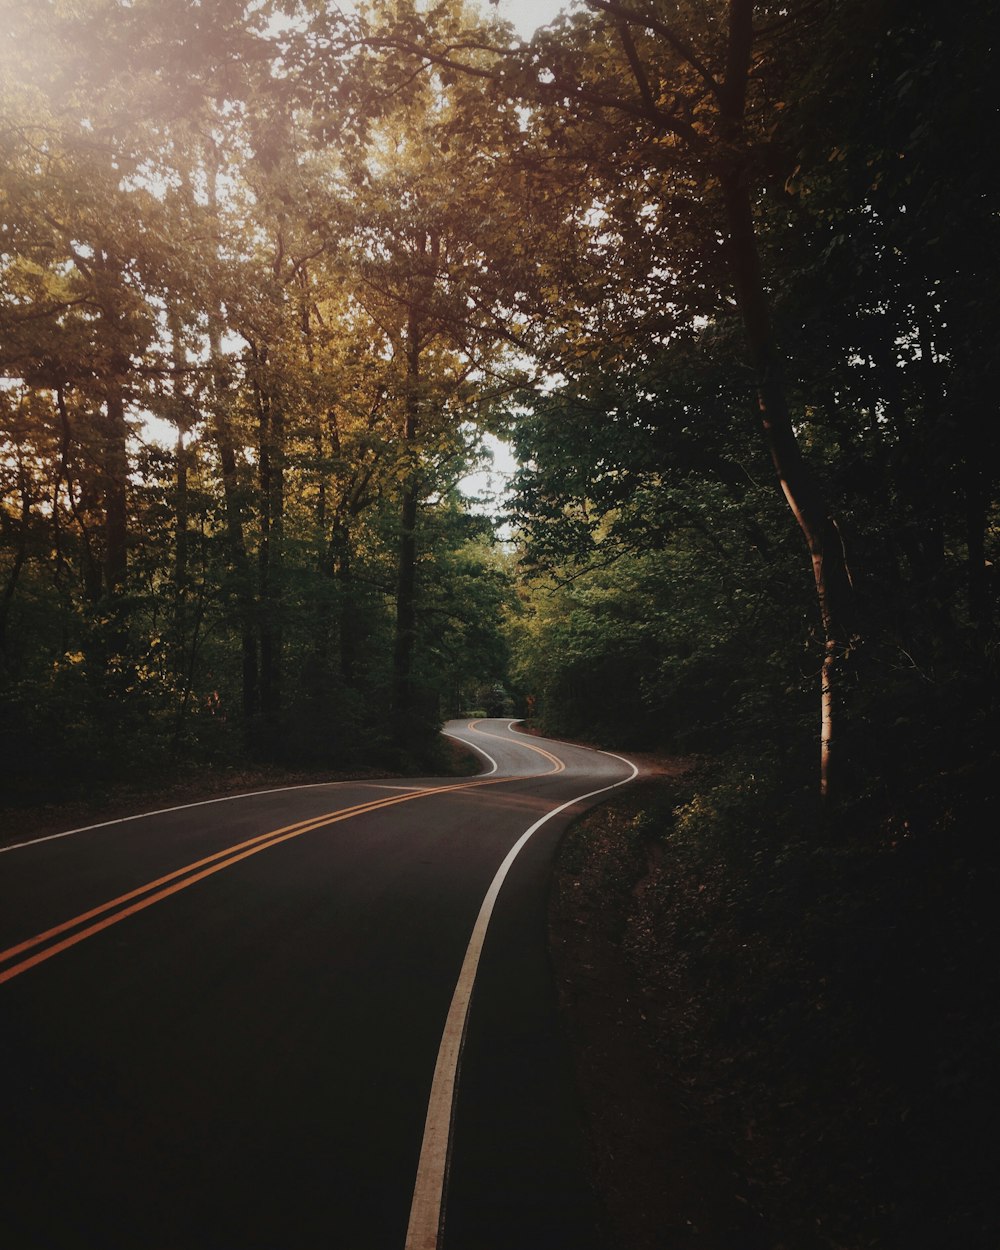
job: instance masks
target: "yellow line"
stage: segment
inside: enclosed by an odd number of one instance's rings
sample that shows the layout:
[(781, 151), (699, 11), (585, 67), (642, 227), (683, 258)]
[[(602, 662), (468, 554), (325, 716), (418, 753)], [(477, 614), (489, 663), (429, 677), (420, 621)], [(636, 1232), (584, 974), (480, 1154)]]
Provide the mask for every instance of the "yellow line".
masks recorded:
[(0, 972), (0, 985), (89, 937), (173, 894), (244, 859), (285, 841), (356, 816), (419, 798), (515, 779), (509, 778), (491, 778), (418, 790), (378, 800), (373, 800), (333, 813), (328, 813), (265, 833), (196, 861), (111, 900), (1, 952), (0, 962), (5, 962), (28, 950), (127, 903), (131, 904), (23, 960)]
[(501, 735), (489, 733), (477, 728), (477, 722), (471, 722), (468, 727), (472, 731), (479, 733), (480, 735), (520, 746), (532, 751), (542, 756), (555, 766), (552, 772), (557, 773), (565, 771), (566, 766), (564, 762), (538, 746), (518, 738), (505, 737)]
[[(95, 934), (195, 883), (262, 851), (288, 840), (353, 817), (423, 797), (526, 778), (491, 778), (412, 791), (388, 798), (368, 801), (340, 811), (315, 817), (262, 834), (198, 860), (147, 883), (0, 952), (0, 963), (5, 963), (63, 934), (68, 936), (0, 972), (0, 985)], [(565, 764), (555, 756), (533, 744), (519, 740), (516, 744), (541, 755), (554, 766), (552, 773), (564, 772)], [(471, 722), (468, 729), (484, 736), (509, 741), (500, 735), (486, 733)], [(104, 917), (89, 925), (96, 917)]]
[[(262, 834), (198, 860), (115, 898), (0, 953), (0, 962), (4, 962), (33, 947), (117, 906), (140, 896), (157, 887), (213, 862), (243, 849), (269, 840), (282, 834), (296, 830), (304, 832), (317, 821), (323, 821), (333, 813), (326, 813), (322, 816), (317, 817)], [(364, 811), (385, 801), (371, 800), (366, 803), (344, 810), (344, 814)]]

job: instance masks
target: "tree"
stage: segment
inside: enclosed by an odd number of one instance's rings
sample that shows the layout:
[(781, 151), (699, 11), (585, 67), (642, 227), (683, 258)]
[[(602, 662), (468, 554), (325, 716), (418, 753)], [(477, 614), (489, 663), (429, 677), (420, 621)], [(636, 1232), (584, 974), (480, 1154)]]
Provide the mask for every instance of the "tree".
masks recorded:
[(411, 741), (421, 721), (414, 671), (418, 629), (418, 568), (421, 507), (438, 493), (440, 473), (467, 458), (471, 426), (489, 422), (491, 409), (512, 384), (501, 375), (502, 352), (510, 333), (504, 319), (517, 294), (519, 246), (515, 203), (504, 164), (505, 146), (519, 131), (512, 109), (499, 109), (474, 85), (434, 76), (409, 87), (372, 130), (369, 146), (345, 166), (351, 187), (350, 215), (345, 231), (352, 299), (371, 321), (389, 359), (384, 381), (397, 421), (398, 446), (395, 458), (399, 513), (395, 640), (393, 658), (393, 702), (402, 744)]
[[(448, 21), (413, 38), (411, 18), (377, 36), (382, 45), (409, 52), (426, 63), (495, 80), (533, 109), (540, 164), (546, 150), (584, 175), (584, 202), (596, 207), (615, 195), (622, 176), (634, 206), (655, 216), (657, 199), (694, 190), (704, 212), (702, 247), (721, 241), (754, 375), (761, 427), (781, 489), (808, 546), (824, 642), (821, 684), (821, 793), (828, 792), (833, 755), (835, 676), (853, 638), (851, 580), (840, 530), (796, 435), (759, 242), (760, 201), (769, 99), (760, 85), (762, 68), (779, 47), (798, 36), (812, 6), (757, 6), (750, 0), (730, 0), (707, 8), (682, 5), (668, 15), (638, 10), (617, 0), (588, 0), (589, 14), (578, 14), (540, 32), (524, 56), (496, 39), (492, 63), (482, 65), (483, 36), (458, 33)], [(755, 9), (773, 20), (755, 29)]]
[[(11, 707), (35, 709), (9, 731), (30, 745), (48, 732), (47, 709), (75, 701), (73, 754), (96, 775), (163, 742), (175, 752), (204, 746), (274, 756), (293, 750), (318, 762), (376, 749), (387, 738), (392, 686), (403, 711), (433, 671), (420, 656), (432, 642), (418, 598), (448, 594), (420, 564), (463, 579), (466, 567), (438, 531), (439, 513), (478, 447), (472, 423), (491, 414), (497, 317), (483, 289), (499, 289), (483, 258), (500, 256), (498, 225), (461, 228), (459, 179), (476, 180), (468, 127), (440, 173), (432, 168), (459, 134), (461, 109), (430, 92), (348, 74), (343, 60), (352, 25), (323, 6), (94, 0), (68, 10), (10, 0), (3, 6), (3, 256), (0, 260), (4, 454), (0, 604)], [(494, 134), (517, 125), (509, 113), (489, 120)], [(457, 629), (448, 644), (450, 666), (462, 664)], [(499, 161), (494, 140), (478, 171)], [(389, 197), (406, 194), (405, 213)]]

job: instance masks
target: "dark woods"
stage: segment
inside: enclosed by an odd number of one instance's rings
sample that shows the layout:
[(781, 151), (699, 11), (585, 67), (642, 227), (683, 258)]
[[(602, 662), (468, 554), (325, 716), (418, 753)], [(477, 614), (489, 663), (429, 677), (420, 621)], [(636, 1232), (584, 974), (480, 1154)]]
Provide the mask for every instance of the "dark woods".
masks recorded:
[[(559, 730), (720, 749), (763, 742), (814, 779), (818, 744), (822, 789), (840, 802), (922, 756), (932, 740), (967, 743), (988, 723), (993, 674), (994, 357), (989, 299), (994, 248), (986, 166), (970, 149), (988, 142), (986, 7), (970, 9), (957, 32), (932, 4), (664, 5), (647, 14), (604, 2), (540, 32), (528, 47), (445, 4), (426, 17), (388, 4), (363, 23), (312, 5), (93, 4), (72, 12), (6, 0), (3, 72), (3, 582), (0, 599), (5, 755), (15, 775), (51, 777), (208, 754), (334, 761), (409, 749), (439, 717), (507, 679)], [(522, 610), (512, 600), (513, 560), (455, 493), (484, 430), (508, 431), (525, 465), (516, 487)]]
[[(698, 1039), (677, 1062), (733, 1047), (747, 1076), (724, 1096), (731, 1130), (800, 1245), (987, 1245), (973, 1137), (995, 1003), (993, 940), (997, 655), (996, 199), (993, 5), (891, 0), (588, 1), (524, 44), (492, 16), (378, 0), (362, 19), (315, 0), (90, 0), (76, 5), (0, 0), (0, 762), (6, 804), (85, 794), (129, 775), (172, 776), (192, 764), (429, 768), (440, 718), (457, 713), (531, 713), (544, 730), (617, 748), (675, 750), (699, 761), (688, 790), (636, 826), (640, 864), (664, 872), (634, 951), (670, 973)], [(504, 541), (459, 491), (489, 433), (507, 437), (520, 453)], [(906, 1205), (906, 1178), (942, 1196)], [(805, 1080), (806, 1061), (834, 1073), (824, 1085)], [(823, 1218), (795, 1214), (792, 1189)], [(805, 1107), (790, 1125), (775, 1108)]]
[(499, 628), (512, 591), (487, 520), (471, 515), (456, 486), (481, 460), (481, 434), (508, 385), (489, 323), (502, 290), (482, 290), (486, 251), (503, 256), (499, 228), (467, 216), (464, 186), (495, 151), (440, 157), (448, 132), (469, 124), (426, 83), (411, 83), (404, 96), (359, 63), (358, 35), (314, 6), (164, 3), (43, 5), (3, 3), (3, 300), (0, 319), (3, 521), (0, 663), (4, 694), (0, 731), (7, 784), (29, 796), (189, 761), (404, 767), (429, 751), (441, 714), (478, 702), (504, 675), (507, 649)]
[[(996, 122), (986, 94), (987, 11), (970, 12), (958, 31), (934, 5), (718, 5), (719, 24), (698, 30), (651, 19), (606, 36), (630, 50), (613, 79), (604, 63), (579, 89), (565, 130), (582, 130), (579, 171), (598, 189), (588, 235), (560, 278), (582, 324), (564, 345), (562, 382), (536, 401), (516, 432), (524, 461), (518, 505), (532, 554), (543, 567), (577, 566), (541, 603), (555, 647), (536, 631), (533, 674), (554, 728), (573, 733), (597, 722), (606, 733), (768, 755), (800, 777), (821, 737), (823, 785), (835, 804), (870, 789), (922, 780), (929, 751), (958, 764), (988, 733), (996, 671), (994, 553), (996, 480), (995, 323), (988, 306), (995, 261), (986, 166), (971, 151), (973, 136)], [(743, 25), (757, 9), (752, 39)]]

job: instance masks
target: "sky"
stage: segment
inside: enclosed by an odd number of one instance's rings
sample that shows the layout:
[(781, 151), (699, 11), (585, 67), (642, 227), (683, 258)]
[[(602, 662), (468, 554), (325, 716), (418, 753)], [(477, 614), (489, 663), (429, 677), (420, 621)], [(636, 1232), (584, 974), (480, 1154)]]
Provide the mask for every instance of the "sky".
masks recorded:
[[(460, 484), (462, 492), (472, 496), (502, 496), (517, 465), (511, 448), (500, 440), (488, 435), (485, 441), (493, 456), (493, 469), (471, 475)], [(569, 0), (498, 0), (496, 7), (498, 14), (513, 24), (522, 38), (529, 38), (537, 27), (549, 23), (565, 8), (569, 8)], [(486, 512), (495, 512), (498, 500), (485, 507)], [(485, 10), (490, 0), (478, 0)]]
[[(564, 7), (568, 7), (568, 0), (500, 0), (496, 6), (499, 15), (514, 24), (522, 38), (528, 38), (538, 26), (551, 22)], [(484, 9), (489, 0), (480, 0)]]
[[(494, 513), (517, 465), (513, 452), (507, 444), (491, 435), (486, 435), (485, 442), (494, 459), (492, 467), (471, 475), (460, 483), (460, 489), (469, 496), (485, 497), (483, 510)], [(529, 38), (537, 27), (551, 22), (562, 9), (569, 7), (571, 0), (498, 0), (495, 7), (499, 15), (512, 23), (522, 38)], [(174, 435), (173, 428), (164, 426), (162, 432), (158, 422), (150, 418), (146, 432), (157, 441), (172, 442)], [(478, 0), (485, 10), (492, 0)]]
[(511, 478), (519, 466), (513, 452), (507, 443), (487, 433), (483, 438), (487, 449), (492, 456), (492, 465), (462, 479), (458, 484), (458, 489), (463, 495), (479, 501), (472, 510), (494, 516), (502, 510), (504, 496), (509, 488)]

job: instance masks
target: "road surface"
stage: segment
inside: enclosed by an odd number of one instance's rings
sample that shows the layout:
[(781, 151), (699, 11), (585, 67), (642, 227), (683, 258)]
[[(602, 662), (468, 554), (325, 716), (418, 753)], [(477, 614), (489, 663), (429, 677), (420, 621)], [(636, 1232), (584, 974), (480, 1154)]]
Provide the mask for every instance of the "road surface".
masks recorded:
[(503, 720), (449, 724), (446, 730), (478, 750), (485, 770), (478, 778), (370, 781), (298, 787), (192, 805), (8, 847), (0, 855), (0, 1071), (3, 1084), (0, 1159), (0, 1244), (7, 1249), (302, 1250), (598, 1250), (600, 1215), (586, 1182), (581, 1126), (553, 1001), (545, 944), (545, 898), (552, 851), (568, 819), (636, 772), (618, 757), (520, 735)]

